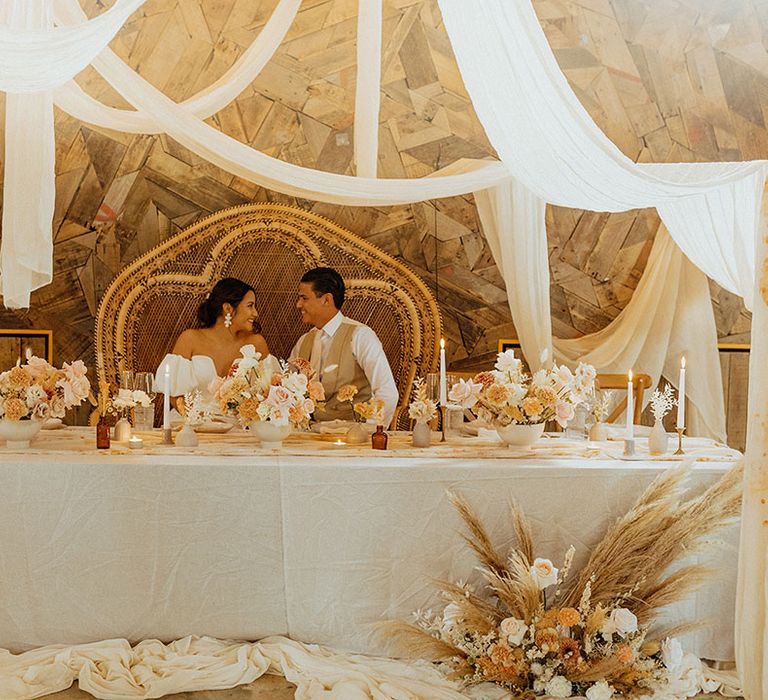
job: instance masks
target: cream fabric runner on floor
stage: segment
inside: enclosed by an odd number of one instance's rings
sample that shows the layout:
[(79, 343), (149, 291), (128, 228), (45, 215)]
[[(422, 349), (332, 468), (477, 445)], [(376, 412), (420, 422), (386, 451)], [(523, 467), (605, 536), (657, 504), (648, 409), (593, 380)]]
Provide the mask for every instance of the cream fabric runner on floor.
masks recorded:
[(127, 698), (158, 698), (172, 693), (225, 689), (252, 682), (266, 673), (280, 674), (297, 686), (295, 697), (299, 700), (330, 698), (345, 700), (400, 698), (440, 700), (460, 700), (465, 697), (456, 684), (448, 680), (431, 665), (423, 662), (409, 663), (389, 659), (339, 654), (322, 647), (302, 644), (283, 637), (271, 637), (257, 643), (232, 642), (190, 636), (166, 645), (156, 640), (143, 641), (132, 648), (126, 640), (111, 640), (75, 646), (50, 646), (15, 655), (0, 649), (0, 697), (4, 700), (32, 700), (70, 687), (76, 679), (81, 689), (102, 700), (121, 700)]

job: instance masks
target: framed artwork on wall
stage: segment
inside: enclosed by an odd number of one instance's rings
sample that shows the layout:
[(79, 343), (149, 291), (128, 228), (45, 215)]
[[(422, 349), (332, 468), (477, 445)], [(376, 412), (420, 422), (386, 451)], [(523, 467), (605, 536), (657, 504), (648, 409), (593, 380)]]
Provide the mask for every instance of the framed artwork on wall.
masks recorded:
[(8, 369), (16, 364), (20, 360), (24, 362), (28, 348), (36, 356), (46, 359), (49, 363), (53, 362), (52, 330), (10, 329), (0, 329), (0, 372)]

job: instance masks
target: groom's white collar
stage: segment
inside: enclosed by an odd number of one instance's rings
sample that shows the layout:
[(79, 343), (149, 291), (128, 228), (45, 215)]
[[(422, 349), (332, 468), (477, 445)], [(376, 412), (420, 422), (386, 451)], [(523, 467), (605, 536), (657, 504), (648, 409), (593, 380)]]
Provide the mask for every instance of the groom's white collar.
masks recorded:
[(340, 310), (322, 327), (317, 330), (326, 334), (330, 337), (333, 337), (335, 333), (341, 325), (344, 319), (344, 317)]

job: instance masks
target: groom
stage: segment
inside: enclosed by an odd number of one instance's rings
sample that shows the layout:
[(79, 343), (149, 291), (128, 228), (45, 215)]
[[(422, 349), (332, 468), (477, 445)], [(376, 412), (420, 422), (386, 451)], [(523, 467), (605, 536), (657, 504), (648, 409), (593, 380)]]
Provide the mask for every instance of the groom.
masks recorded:
[(291, 352), (290, 359), (300, 357), (309, 361), (325, 389), (326, 401), (323, 409), (316, 409), (315, 418), (320, 421), (339, 419), (349, 420), (354, 417), (350, 403), (337, 401), (336, 393), (343, 385), (352, 384), (359, 389), (354, 401), (366, 401), (372, 398), (382, 399), (385, 405), (384, 416), (385, 426), (391, 422), (398, 402), (398, 392), (391, 370), (379, 339), (370, 327), (346, 317), (341, 312), (345, 294), (345, 284), (340, 274), (332, 268), (320, 267), (308, 271), (302, 277), (299, 286), (297, 306), (303, 322), (314, 326), (310, 331), (301, 336)]

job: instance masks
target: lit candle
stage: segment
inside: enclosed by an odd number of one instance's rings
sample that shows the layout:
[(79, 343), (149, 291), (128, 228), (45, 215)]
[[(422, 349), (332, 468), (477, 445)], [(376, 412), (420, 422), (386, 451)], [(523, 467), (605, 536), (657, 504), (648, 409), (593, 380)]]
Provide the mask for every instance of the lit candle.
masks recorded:
[(139, 449), (143, 447), (143, 439), (137, 436), (132, 436), (129, 440), (129, 449)]
[(340, 439), (338, 439), (332, 443), (335, 448), (341, 448), (346, 447), (346, 442)]
[(164, 371), (164, 392), (163, 415), (163, 429), (167, 430), (171, 428), (170, 419), (170, 365), (166, 363)]
[(626, 440), (634, 440), (634, 429), (633, 420), (634, 408), (633, 385), (633, 374), (630, 368), (628, 375), (627, 398), (626, 421)]
[(444, 337), (440, 339), (440, 389), (439, 402), (441, 406), (445, 406), (447, 402), (447, 391), (446, 368), (445, 343)]
[(683, 355), (681, 359), (681, 366), (679, 375), (678, 396), (677, 428), (685, 428), (685, 356)]

